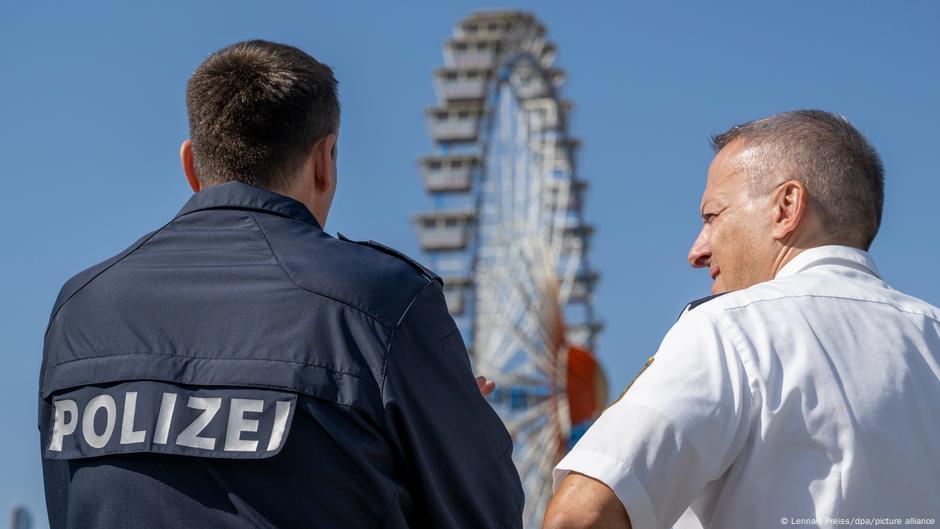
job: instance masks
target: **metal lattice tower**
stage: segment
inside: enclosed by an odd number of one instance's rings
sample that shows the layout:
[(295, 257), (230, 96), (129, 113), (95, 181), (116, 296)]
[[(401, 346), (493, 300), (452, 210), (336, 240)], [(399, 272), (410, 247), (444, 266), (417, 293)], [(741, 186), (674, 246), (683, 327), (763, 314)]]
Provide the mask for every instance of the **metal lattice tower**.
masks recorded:
[(418, 160), (433, 209), (413, 217), (430, 267), (443, 277), (448, 306), (466, 340), (476, 372), (497, 381), (499, 390), (490, 398), (516, 442), (513, 455), (526, 493), (526, 527), (539, 527), (550, 493), (551, 469), (571, 443), (572, 426), (568, 407), (570, 387), (568, 355), (572, 348), (593, 352), (601, 325), (594, 315), (593, 293), (598, 277), (587, 259), (592, 226), (584, 222), (583, 207), (587, 183), (578, 176), (576, 156), (580, 143), (568, 133), (568, 117), (574, 105), (559, 96), (565, 73), (553, 66), (557, 48), (547, 39), (545, 27), (531, 14), (516, 11), (476, 12), (458, 23), (444, 47), (445, 65), (433, 73), (439, 105), (426, 110), (435, 152)]

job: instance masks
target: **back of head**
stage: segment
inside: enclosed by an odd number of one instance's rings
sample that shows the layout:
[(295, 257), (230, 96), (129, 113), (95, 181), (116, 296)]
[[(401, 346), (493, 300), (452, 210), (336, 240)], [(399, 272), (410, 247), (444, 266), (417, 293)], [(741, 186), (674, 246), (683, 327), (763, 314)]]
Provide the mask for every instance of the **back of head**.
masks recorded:
[(209, 56), (196, 70), (187, 85), (187, 104), (195, 167), (201, 185), (206, 186), (235, 180), (258, 187), (275, 190), (286, 188), (292, 176), (303, 164), (311, 146), (320, 139), (338, 131), (340, 110), (337, 95), (337, 83), (330, 68), (295, 47), (259, 40), (251, 40), (230, 45)]
[(882, 216), (884, 196), (884, 172), (881, 160), (875, 149), (859, 131), (842, 116), (819, 110), (796, 110), (737, 125), (712, 139), (716, 153), (735, 140), (743, 141), (749, 147), (758, 147), (760, 162), (749, 179), (752, 194), (761, 194), (770, 191), (783, 178), (801, 181), (806, 187), (813, 207), (828, 232), (830, 242), (868, 249), (878, 231)]

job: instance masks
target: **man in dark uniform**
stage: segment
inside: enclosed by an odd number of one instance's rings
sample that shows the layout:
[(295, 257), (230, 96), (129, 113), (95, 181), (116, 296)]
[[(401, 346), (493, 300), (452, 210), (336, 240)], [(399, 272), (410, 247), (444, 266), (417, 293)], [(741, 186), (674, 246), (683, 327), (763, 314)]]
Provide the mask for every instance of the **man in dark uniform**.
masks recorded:
[(122, 253), (73, 277), (62, 289), (47, 328), (40, 384), (39, 421), (47, 502), (51, 528), (225, 528), (349, 527), (520, 528), (523, 496), (506, 429), (479, 392), (461, 336), (446, 309), (440, 279), (414, 261), (382, 245), (335, 239), (322, 231), (336, 186), (336, 146), (340, 110), (332, 71), (295, 47), (249, 40), (212, 54), (195, 72), (186, 91), (192, 137), (180, 149), (184, 172), (196, 193), (170, 223), (145, 236)]

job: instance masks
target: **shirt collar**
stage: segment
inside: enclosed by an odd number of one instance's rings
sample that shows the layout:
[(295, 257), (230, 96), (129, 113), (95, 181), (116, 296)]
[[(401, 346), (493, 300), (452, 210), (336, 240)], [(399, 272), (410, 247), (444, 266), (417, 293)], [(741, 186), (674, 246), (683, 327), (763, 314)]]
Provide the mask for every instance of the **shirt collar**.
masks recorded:
[(874, 276), (880, 278), (880, 274), (870, 254), (863, 250), (847, 246), (833, 245), (826, 245), (805, 250), (792, 259), (778, 271), (775, 278), (780, 278), (790, 276), (816, 266), (825, 265), (838, 265), (853, 268)]
[(234, 209), (245, 209), (269, 212), (304, 222), (321, 229), (319, 223), (305, 205), (294, 199), (277, 193), (235, 181), (209, 186), (194, 194), (187, 202), (177, 215), (178, 217), (200, 210), (225, 208)]

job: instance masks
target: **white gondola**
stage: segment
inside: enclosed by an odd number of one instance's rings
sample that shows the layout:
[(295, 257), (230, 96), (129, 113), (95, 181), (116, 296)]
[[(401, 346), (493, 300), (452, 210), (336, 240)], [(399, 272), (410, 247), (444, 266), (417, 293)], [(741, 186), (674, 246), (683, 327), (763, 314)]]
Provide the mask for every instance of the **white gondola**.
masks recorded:
[(528, 111), (531, 122), (530, 125), (536, 133), (561, 127), (566, 123), (568, 114), (573, 110), (573, 103), (569, 101), (560, 101), (551, 97), (539, 97), (526, 100), (523, 104), (524, 109)]
[(535, 17), (530, 14), (516, 11), (486, 11), (472, 14), (458, 24), (454, 30), (454, 36), (458, 38), (467, 37), (488, 37), (505, 38), (510, 32), (524, 30), (531, 35), (538, 37), (544, 36), (546, 32), (544, 26), (539, 23)]
[(448, 155), (432, 155), (422, 157), (419, 162), (421, 167), (422, 179), (427, 190), (432, 193), (441, 192), (466, 192), (471, 190), (473, 173), (480, 165), (481, 159), (479, 155), (471, 155), (452, 154)]
[(559, 174), (566, 178), (568, 174), (575, 172), (577, 165), (577, 157), (581, 144), (578, 139), (567, 137), (561, 138), (553, 134), (547, 137), (541, 137), (534, 139), (530, 147), (534, 162), (555, 174)]
[(469, 37), (458, 39), (452, 39), (447, 41), (444, 48), (445, 64), (450, 67), (491, 69), (495, 68), (497, 59), (502, 49), (502, 40), (498, 37)]
[(580, 210), (582, 206), (583, 202), (582, 198), (586, 192), (588, 185), (587, 180), (577, 179), (571, 180), (567, 179), (551, 180), (545, 197), (546, 207), (551, 208), (569, 210)]
[(416, 224), (419, 228), (419, 236), (422, 249), (426, 251), (453, 250), (465, 249), (470, 239), (470, 225), (475, 215), (471, 210), (454, 210), (452, 211), (434, 211), (415, 215)]
[(448, 102), (465, 101), (480, 101), (485, 97), (487, 85), (492, 71), (487, 68), (441, 68), (435, 71), (434, 78), (436, 92), (440, 100)]
[(465, 277), (443, 277), (445, 298), (449, 311), (453, 315), (459, 315), (464, 312), (466, 305), (466, 300), (469, 294), (469, 290), (472, 283), (472, 279)]
[(465, 102), (465, 103), (441, 107), (431, 108), (426, 111), (428, 118), (432, 137), (435, 141), (444, 143), (451, 142), (473, 142), (477, 139), (480, 128), (480, 120), (484, 113), (484, 108), (482, 103)]

